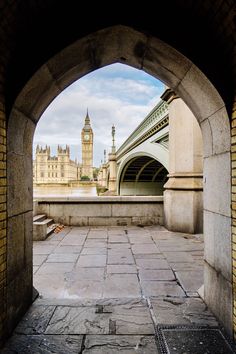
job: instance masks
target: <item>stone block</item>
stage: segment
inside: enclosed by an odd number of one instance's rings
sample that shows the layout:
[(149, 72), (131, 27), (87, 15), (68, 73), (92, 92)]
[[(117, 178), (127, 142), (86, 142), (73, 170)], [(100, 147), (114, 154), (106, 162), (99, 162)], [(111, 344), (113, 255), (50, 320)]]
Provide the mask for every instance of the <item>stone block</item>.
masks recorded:
[(188, 71), (192, 63), (185, 57), (173, 48), (167, 44), (156, 38), (151, 37), (148, 41), (147, 45), (145, 49), (145, 53), (143, 65), (143, 70), (156, 77), (161, 80), (166, 84), (174, 89), (180, 82), (184, 77)]
[(126, 217), (152, 217), (161, 216), (162, 214), (162, 205), (160, 204), (148, 204), (142, 203), (138, 204), (128, 204), (124, 203), (120, 204), (119, 203), (117, 204), (112, 204), (112, 215), (110, 216), (117, 217), (121, 217), (119, 216)]
[(203, 141), (203, 157), (207, 157), (212, 155), (213, 153), (213, 140), (211, 128), (210, 123), (208, 119), (206, 119), (200, 123), (202, 135)]
[[(185, 102), (191, 110), (199, 122), (199, 123), (208, 117), (214, 114), (215, 112), (224, 107), (223, 101), (218, 93), (214, 87), (211, 83), (201, 71), (193, 64), (184, 77), (179, 85), (175, 88), (175, 92), (181, 97), (183, 97)], [(225, 122), (221, 124), (228, 124), (228, 122)]]
[(14, 153), (7, 153), (8, 165), (8, 176), (7, 181), (8, 185), (7, 189), (8, 197), (8, 216), (10, 217), (14, 215), (20, 214), (26, 211), (33, 210), (33, 203), (32, 199), (33, 189), (32, 161), (32, 157), (20, 155)]
[(230, 136), (231, 138), (230, 125), (229, 118), (226, 110), (224, 106), (223, 108), (216, 112), (208, 118), (208, 119), (210, 123), (213, 142), (213, 154), (220, 154), (226, 152), (230, 152), (231, 145), (231, 141)]
[(51, 73), (46, 65), (44, 65), (35, 73), (25, 86), (16, 100), (15, 105), (16, 109), (22, 112), (27, 116), (31, 117), (36, 123), (45, 109), (51, 102), (55, 97), (59, 95), (61, 91), (56, 84)]
[(7, 263), (8, 281), (10, 282), (14, 280), (21, 272), (24, 267), (25, 259), (25, 241), (24, 218), (24, 214), (15, 216), (8, 219), (8, 235), (7, 250), (8, 256)]
[(204, 211), (205, 233), (204, 238), (205, 250), (205, 259), (216, 271), (220, 273), (230, 282), (232, 278), (232, 272), (231, 249), (231, 218), (207, 211)]
[(202, 206), (202, 191), (180, 190), (165, 190), (164, 195), (164, 223), (168, 230), (189, 233), (194, 233), (201, 232), (202, 230), (203, 207)]
[(230, 158), (230, 153), (224, 153), (219, 155), (215, 155), (204, 159), (204, 196), (203, 194), (204, 202), (204, 209), (213, 212), (226, 216), (231, 217), (231, 177), (230, 169), (231, 171)]
[(126, 226), (131, 224), (131, 218), (125, 217), (89, 217), (89, 226)]
[(11, 333), (21, 318), (32, 303), (32, 291), (33, 287), (32, 280), (32, 265), (28, 265), (27, 267), (22, 267), (20, 272), (10, 281), (8, 282), (7, 293), (7, 306), (8, 310), (7, 317), (7, 327), (8, 333)]
[(232, 337), (232, 312), (233, 314), (232, 307), (232, 287), (231, 283), (224, 278), (224, 277), (208, 264), (205, 261), (204, 274), (204, 299), (206, 303), (210, 309), (224, 327), (228, 335)]
[(33, 247), (33, 215), (32, 211), (30, 211), (25, 213), (24, 214), (24, 258), (25, 264), (30, 264), (32, 263)]
[[(18, 154), (23, 154), (25, 151), (24, 147), (30, 145), (30, 141), (26, 138), (33, 133), (29, 129), (28, 136), (26, 133), (26, 127), (29, 120), (29, 118), (27, 117), (21, 112), (14, 108), (11, 112), (11, 115), (9, 121), (8, 130), (8, 134), (10, 134), (10, 136), (14, 136), (14, 139), (8, 139), (7, 142), (7, 151), (10, 152), (14, 152)], [(32, 143), (30, 146), (30, 151), (31, 151), (30, 155), (32, 155)], [(31, 121), (31, 122), (34, 126), (35, 129), (35, 124)], [(25, 141), (25, 137), (26, 139), (28, 141)]]

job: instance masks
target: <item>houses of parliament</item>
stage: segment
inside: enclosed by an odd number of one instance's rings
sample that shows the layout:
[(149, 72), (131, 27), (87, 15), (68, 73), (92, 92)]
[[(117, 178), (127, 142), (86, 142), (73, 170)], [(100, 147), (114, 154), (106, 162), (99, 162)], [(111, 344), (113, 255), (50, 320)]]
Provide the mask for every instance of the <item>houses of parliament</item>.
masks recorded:
[(44, 148), (37, 145), (35, 159), (33, 162), (33, 181), (35, 185), (54, 184), (68, 184), (73, 182), (77, 182), (81, 180), (93, 180), (93, 131), (91, 127), (89, 114), (87, 110), (84, 125), (81, 132), (82, 158), (82, 164), (78, 163), (77, 160), (74, 161), (70, 159), (70, 147), (66, 145), (65, 149), (58, 145), (57, 152), (57, 156), (51, 156), (50, 146)]

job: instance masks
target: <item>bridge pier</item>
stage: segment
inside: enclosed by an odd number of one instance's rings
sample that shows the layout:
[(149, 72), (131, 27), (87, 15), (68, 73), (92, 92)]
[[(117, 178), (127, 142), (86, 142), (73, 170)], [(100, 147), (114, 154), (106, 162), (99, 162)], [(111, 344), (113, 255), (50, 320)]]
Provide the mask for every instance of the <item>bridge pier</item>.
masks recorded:
[(116, 194), (117, 186), (117, 169), (116, 154), (114, 153), (109, 153), (108, 157), (109, 159), (109, 167), (110, 173), (108, 185), (109, 192), (114, 192), (112, 193)]
[(202, 138), (201, 131), (196, 119), (190, 110), (186, 105), (171, 89), (167, 89), (162, 96), (162, 99), (166, 101), (169, 105), (169, 171), (168, 180), (164, 186), (164, 209), (165, 225), (169, 230), (190, 233), (198, 233), (203, 231), (203, 196), (202, 175), (203, 167), (202, 144)]

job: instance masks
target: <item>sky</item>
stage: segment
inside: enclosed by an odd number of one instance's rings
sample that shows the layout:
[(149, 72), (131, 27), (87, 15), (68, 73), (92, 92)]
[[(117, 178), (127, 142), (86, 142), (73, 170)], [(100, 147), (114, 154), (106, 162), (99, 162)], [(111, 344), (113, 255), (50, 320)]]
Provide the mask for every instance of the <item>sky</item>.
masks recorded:
[(46, 146), (46, 144), (51, 146), (51, 154), (56, 155), (57, 145), (69, 145), (71, 149), (71, 157), (74, 161), (75, 157), (81, 163), (81, 131), (83, 127), (87, 109), (89, 114), (94, 136), (94, 166), (100, 166), (103, 155), (104, 149), (109, 153), (112, 145), (111, 128), (114, 123), (116, 130), (116, 147), (118, 148), (126, 139), (158, 102), (164, 90), (164, 84), (158, 80), (142, 71), (133, 68), (123, 64), (113, 64), (86, 75), (71, 85), (55, 98), (42, 115), (37, 126), (34, 137), (33, 153), (35, 153), (36, 145)]

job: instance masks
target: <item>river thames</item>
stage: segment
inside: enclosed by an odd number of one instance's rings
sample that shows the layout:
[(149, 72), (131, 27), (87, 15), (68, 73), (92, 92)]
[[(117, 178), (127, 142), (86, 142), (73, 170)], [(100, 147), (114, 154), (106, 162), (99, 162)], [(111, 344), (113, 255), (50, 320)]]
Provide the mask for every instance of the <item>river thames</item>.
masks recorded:
[(76, 187), (60, 186), (50, 186), (44, 187), (46, 186), (41, 186), (39, 187), (34, 187), (33, 190), (33, 196), (34, 198), (47, 197), (70, 197), (68, 196), (78, 197), (97, 196), (96, 186), (80, 186)]

